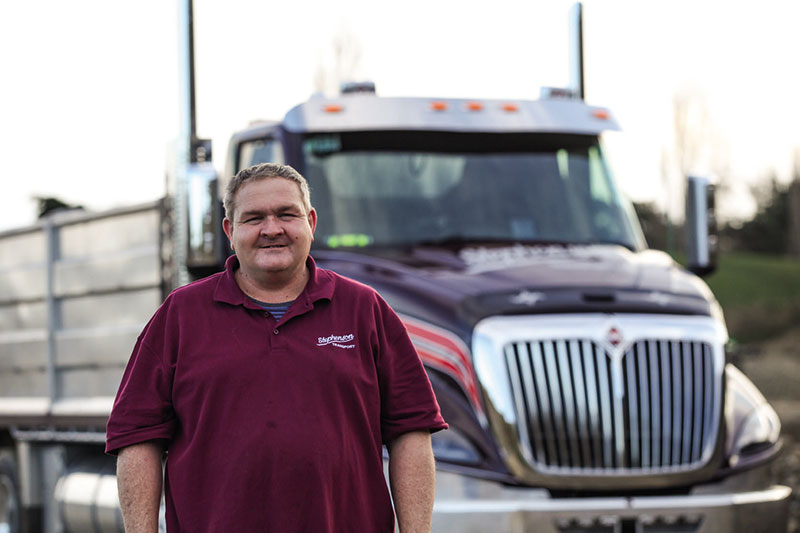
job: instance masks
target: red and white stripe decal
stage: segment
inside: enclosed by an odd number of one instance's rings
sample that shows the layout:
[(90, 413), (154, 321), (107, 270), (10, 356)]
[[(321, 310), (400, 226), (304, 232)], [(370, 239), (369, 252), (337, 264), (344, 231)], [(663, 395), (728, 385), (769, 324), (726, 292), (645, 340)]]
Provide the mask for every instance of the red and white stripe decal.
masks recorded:
[(462, 388), (480, 420), (485, 416), (477, 381), (469, 355), (469, 349), (461, 339), (449, 331), (401, 314), (400, 317), (407, 329), (411, 339), (424, 364), (443, 372), (455, 380)]

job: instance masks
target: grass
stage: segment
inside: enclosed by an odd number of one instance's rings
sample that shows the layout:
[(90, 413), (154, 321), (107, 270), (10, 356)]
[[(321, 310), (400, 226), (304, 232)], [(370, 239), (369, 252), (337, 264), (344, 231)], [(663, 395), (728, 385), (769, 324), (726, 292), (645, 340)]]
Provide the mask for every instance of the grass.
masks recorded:
[(778, 256), (750, 253), (729, 253), (721, 256), (717, 271), (705, 279), (724, 310), (731, 337), (741, 343), (760, 341), (800, 325), (800, 260)]

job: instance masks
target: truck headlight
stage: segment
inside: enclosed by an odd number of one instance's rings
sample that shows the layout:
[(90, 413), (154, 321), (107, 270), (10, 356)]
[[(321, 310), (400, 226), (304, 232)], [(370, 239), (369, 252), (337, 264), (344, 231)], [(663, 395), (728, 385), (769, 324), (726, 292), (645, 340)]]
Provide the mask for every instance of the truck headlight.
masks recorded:
[(727, 449), (727, 456), (731, 467), (735, 467), (747, 458), (774, 446), (778, 441), (781, 427), (779, 418), (774, 410), (761, 393), (743, 373), (732, 365), (728, 364), (726, 368), (727, 391), (726, 404), (726, 418), (728, 430)]

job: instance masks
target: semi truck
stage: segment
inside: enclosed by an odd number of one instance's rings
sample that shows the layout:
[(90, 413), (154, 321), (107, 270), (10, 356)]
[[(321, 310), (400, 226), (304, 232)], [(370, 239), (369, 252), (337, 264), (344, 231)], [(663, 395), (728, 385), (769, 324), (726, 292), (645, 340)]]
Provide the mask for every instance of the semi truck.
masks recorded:
[[(780, 449), (780, 424), (773, 408), (726, 356), (728, 336), (720, 307), (700, 275), (714, 268), (712, 196), (704, 179), (690, 179), (687, 211), (692, 247), (686, 269), (662, 252), (648, 249), (633, 210), (614, 181), (600, 141), (602, 132), (619, 128), (608, 110), (562, 94), (529, 101), (381, 97), (363, 90), (333, 98), (313, 98), (291, 109), (281, 121), (256, 123), (231, 137), (225, 176), (263, 160), (291, 164), (307, 177), (320, 218), (312, 253), (318, 264), (375, 287), (401, 316), (424, 363), (450, 429), (432, 436), (438, 472), (433, 531), (586, 533), (786, 531), (790, 488), (772, 483), (770, 464)], [(220, 268), (229, 248), (220, 233), (219, 183), (205, 162), (187, 171), (186, 218), (178, 225), (174, 198), (100, 213), (58, 212), (34, 225), (0, 233), (0, 531), (92, 532), (122, 530), (112, 458), (103, 454), (104, 428), (128, 356), (141, 328), (184, 271), (191, 279)]]
[[(221, 231), (221, 192), (235, 171), (265, 161), (291, 164), (308, 178), (319, 217), (312, 253), (318, 264), (375, 287), (400, 315), (423, 362), (450, 429), (432, 435), (437, 467), (434, 532), (651, 533), (785, 532), (791, 489), (775, 483), (770, 469), (781, 447), (779, 418), (760, 392), (728, 359), (728, 334), (720, 306), (701, 277), (713, 271), (716, 262), (712, 189), (706, 179), (689, 178), (686, 209), (687, 267), (648, 247), (632, 208), (615, 181), (602, 147), (602, 133), (619, 128), (610, 111), (583, 101), (580, 45), (572, 49), (577, 80), (570, 90), (545, 90), (540, 100), (510, 100), (378, 97), (370, 84), (351, 84), (336, 98), (314, 97), (294, 107), (280, 120), (254, 123), (231, 137), (221, 180), (210, 161), (210, 143), (195, 137), (192, 57), (191, 0), (183, 0), (185, 20), (180, 156), (163, 200), (96, 213), (74, 210), (55, 213), (30, 226), (0, 232), (0, 533), (122, 532), (113, 458), (103, 454), (106, 423), (121, 376), (140, 330), (171, 289), (221, 269), (230, 249)], [(580, 43), (580, 9), (574, 39)]]

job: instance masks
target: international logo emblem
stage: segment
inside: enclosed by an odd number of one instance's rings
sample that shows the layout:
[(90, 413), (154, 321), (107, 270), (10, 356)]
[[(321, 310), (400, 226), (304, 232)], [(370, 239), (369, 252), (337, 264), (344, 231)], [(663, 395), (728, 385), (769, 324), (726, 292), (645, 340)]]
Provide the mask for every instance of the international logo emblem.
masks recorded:
[(623, 336), (621, 331), (617, 327), (613, 326), (608, 330), (606, 336), (606, 340), (611, 347), (617, 348), (623, 341)]

